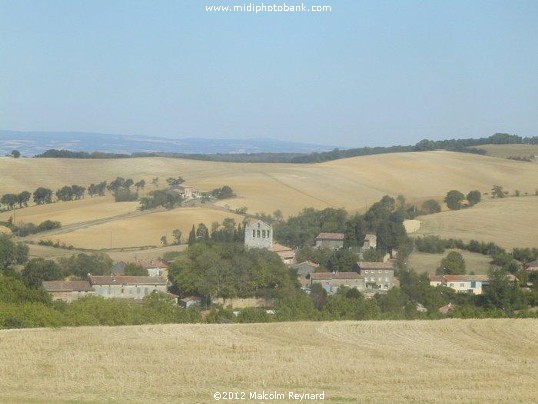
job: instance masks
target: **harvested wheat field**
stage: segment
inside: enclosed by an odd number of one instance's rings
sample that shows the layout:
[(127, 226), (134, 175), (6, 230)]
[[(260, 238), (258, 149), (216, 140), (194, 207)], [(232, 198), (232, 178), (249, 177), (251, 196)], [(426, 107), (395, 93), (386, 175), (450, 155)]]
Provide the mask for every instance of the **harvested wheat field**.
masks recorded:
[(66, 184), (79, 184), (87, 187), (91, 182), (111, 180), (118, 176), (138, 180), (144, 178), (147, 184), (146, 191), (152, 190), (151, 179), (159, 176), (161, 186), (169, 176), (182, 176), (187, 183), (205, 191), (225, 185), (231, 186), (239, 198), (220, 202), (234, 208), (246, 206), (250, 213), (261, 212), (270, 213), (279, 208), (286, 215), (297, 213), (305, 207), (344, 207), (350, 210), (363, 210), (386, 194), (395, 195), (402, 194), (412, 201), (444, 196), (449, 189), (458, 189), (466, 193), (474, 188), (487, 193), (493, 184), (502, 185), (505, 189), (533, 193), (537, 186), (538, 168), (535, 164), (462, 153), (435, 151), (416, 153), (398, 153), (350, 158), (319, 164), (273, 164), (251, 163), (225, 163), (165, 158), (109, 159), (104, 160), (76, 159), (20, 159), (0, 158), (0, 171), (2, 175), (0, 194), (28, 190), (32, 191), (39, 186), (46, 186), (54, 190)]
[(457, 251), (463, 256), (466, 266), (466, 271), (468, 274), (472, 272), (475, 274), (487, 274), (489, 270), (490, 266), (491, 257), (480, 254), (462, 250), (446, 250), (444, 254), (434, 254), (417, 252), (413, 252), (408, 259), (408, 266), (418, 273), (426, 273), (434, 275), (442, 260), (451, 251)]
[[(139, 206), (139, 202), (128, 202), (116, 203), (112, 196), (88, 198), (81, 200), (63, 202), (59, 202), (52, 204), (33, 206), (15, 211), (15, 224), (28, 223), (38, 224), (46, 220), (60, 221), (62, 226), (93, 221), (107, 218), (111, 218), (132, 212), (136, 212)], [(9, 217), (12, 217), (13, 213), (9, 211), (0, 214), (0, 221), (7, 221)]]
[(171, 325), (120, 327), (90, 327), (59, 329), (0, 330), (0, 401), (90, 401), (210, 403), (215, 391), (250, 392), (275, 392), (324, 393), (328, 402), (535, 402), (538, 391), (536, 376), (538, 369), (538, 320), (486, 319), (480, 320), (324, 322), (229, 325)]
[(435, 235), (445, 238), (459, 238), (465, 241), (469, 241), (473, 239), (486, 242), (493, 242), (505, 248), (538, 247), (538, 197), (534, 196), (526, 197), (513, 197), (493, 200), (487, 199), (468, 209), (443, 212), (418, 218), (422, 222), (419, 230), (414, 234), (421, 235)]
[(76, 226), (72, 228), (55, 230), (44, 235), (37, 234), (27, 238), (34, 241), (41, 240), (50, 240), (85, 249), (112, 249), (133, 247), (160, 246), (162, 236), (166, 236), (169, 243), (174, 241), (172, 231), (179, 228), (182, 233), (182, 238), (186, 240), (193, 225), (198, 226), (199, 223), (205, 223), (209, 229), (212, 222), (217, 221), (222, 223), (225, 218), (234, 218), (237, 223), (241, 223), (243, 218), (233, 213), (217, 210), (202, 208), (179, 208), (166, 211), (144, 211), (130, 217), (117, 219), (87, 226)]

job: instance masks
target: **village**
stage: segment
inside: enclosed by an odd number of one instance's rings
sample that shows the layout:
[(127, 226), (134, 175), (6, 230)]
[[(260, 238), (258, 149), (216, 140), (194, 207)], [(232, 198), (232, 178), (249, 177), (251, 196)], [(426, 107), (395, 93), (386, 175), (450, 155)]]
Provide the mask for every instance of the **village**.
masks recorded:
[[(398, 251), (393, 251), (393, 258), (387, 252), (381, 262), (363, 261), (364, 253), (377, 249), (377, 238), (375, 234), (366, 234), (364, 242), (357, 255), (357, 262), (346, 271), (320, 271), (320, 264), (309, 260), (296, 262), (296, 250), (273, 241), (273, 226), (258, 219), (251, 219), (244, 227), (244, 246), (249, 249), (263, 249), (275, 253), (291, 272), (295, 274), (302, 290), (308, 295), (314, 285), (320, 285), (328, 295), (333, 295), (341, 288), (355, 289), (367, 298), (386, 293), (393, 288), (399, 286), (399, 280), (395, 273), (395, 257)], [(144, 298), (154, 293), (160, 293), (166, 296), (176, 304), (185, 309), (203, 304), (201, 296), (191, 295), (182, 297), (169, 291), (168, 269), (172, 261), (157, 259), (148, 261), (142, 260), (133, 263), (147, 271), (147, 275), (141, 276), (125, 275), (125, 268), (130, 263), (122, 261), (116, 262), (110, 270), (110, 275), (93, 275), (89, 272), (86, 280), (43, 281), (42, 286), (54, 299), (70, 303), (83, 297), (96, 296), (141, 303)], [(481, 295), (489, 283), (488, 275), (429, 275), (430, 285), (447, 287), (459, 293)], [(253, 298), (215, 298), (212, 303), (235, 309), (254, 307), (267, 309), (267, 313), (274, 313), (272, 300)], [(344, 248), (344, 233), (320, 233), (312, 241), (312, 248), (336, 251)], [(538, 271), (538, 260), (525, 265), (525, 269), (530, 272)], [(189, 192), (188, 198), (193, 197), (196, 191), (191, 187), (181, 187), (181, 193)], [(451, 303), (438, 309), (442, 313), (446, 313), (453, 308)], [(513, 275), (508, 274), (508, 281), (516, 280)], [(421, 305), (417, 305), (417, 311), (425, 310)]]

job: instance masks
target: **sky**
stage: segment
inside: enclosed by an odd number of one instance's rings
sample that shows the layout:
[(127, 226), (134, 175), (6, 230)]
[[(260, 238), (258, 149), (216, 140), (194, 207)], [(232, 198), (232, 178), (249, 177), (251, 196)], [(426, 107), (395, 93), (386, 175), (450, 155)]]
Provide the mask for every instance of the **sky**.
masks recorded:
[[(350, 147), (415, 143), (424, 138), (434, 139), (484, 137), (500, 131), (530, 137), (538, 134), (538, 0), (484, 1), (413, 1), (303, 0), (306, 6), (331, 6), (331, 12), (207, 12), (206, 6), (249, 5), (245, 0), (102, 0), (0, 0), (0, 129), (27, 131), (73, 131), (130, 134), (176, 138), (271, 138)], [(285, 2), (268, 0), (263, 3), (281, 5)], [(301, 4), (294, 0), (287, 0), (286, 5)], [(262, 5), (262, 1), (252, 0), (253, 5)]]

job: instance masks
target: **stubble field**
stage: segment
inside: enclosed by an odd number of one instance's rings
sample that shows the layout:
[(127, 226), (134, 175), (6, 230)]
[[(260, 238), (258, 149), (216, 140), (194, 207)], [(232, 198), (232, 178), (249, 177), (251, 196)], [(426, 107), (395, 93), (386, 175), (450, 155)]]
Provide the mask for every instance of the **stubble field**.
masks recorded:
[(328, 402), (534, 402), (537, 395), (536, 374), (538, 370), (538, 320), (486, 319), (481, 320), (321, 322), (227, 325), (177, 325), (54, 329), (0, 330), (0, 402), (22, 401), (43, 402), (66, 401), (176, 402), (203, 403), (214, 402), (213, 393), (217, 391), (249, 392), (253, 391), (315, 393), (324, 392)]
[[(151, 180), (158, 176), (161, 188), (168, 177), (182, 176), (187, 183), (204, 192), (225, 185), (231, 186), (238, 197), (217, 202), (221, 209), (205, 207), (199, 208), (182, 208), (169, 212), (137, 213), (137, 202), (115, 203), (110, 196), (20, 209), (15, 211), (16, 223), (29, 222), (39, 223), (47, 219), (60, 221), (64, 229), (47, 234), (32, 237), (33, 241), (48, 239), (87, 249), (123, 248), (158, 245), (163, 234), (171, 241), (171, 230), (178, 228), (186, 235), (193, 224), (204, 223), (208, 226), (215, 222), (234, 215), (222, 208), (233, 209), (246, 206), (249, 213), (282, 211), (285, 216), (297, 213), (306, 207), (324, 208), (328, 207), (345, 208), (352, 212), (362, 211), (386, 194), (394, 196), (402, 194), (411, 202), (417, 203), (430, 198), (441, 200), (448, 190), (457, 189), (465, 193), (474, 189), (487, 193), (495, 183), (511, 191), (516, 189), (533, 194), (538, 185), (538, 165), (477, 155), (437, 151), (418, 153), (401, 153), (351, 158), (319, 164), (272, 164), (224, 163), (162, 158), (113, 159), (103, 160), (51, 159), (22, 159), (0, 158), (0, 193), (30, 191), (40, 186), (45, 186), (55, 190), (66, 184), (86, 185), (104, 180), (111, 180), (118, 176), (146, 181), (146, 193), (154, 189)], [(537, 199), (525, 198), (524, 206), (507, 204), (495, 210), (493, 219), (485, 207), (491, 205), (485, 203), (461, 212), (447, 212), (426, 217), (420, 231), (460, 238), (484, 238), (511, 246), (535, 246), (537, 240), (533, 229), (538, 221)], [(0, 221), (6, 221), (13, 213), (5, 212), (0, 215)], [(445, 224), (445, 217), (451, 223)]]
[(424, 216), (418, 218), (421, 222), (421, 226), (415, 234), (420, 235), (428, 234), (437, 235), (443, 238), (460, 238), (467, 242), (473, 239), (486, 242), (493, 242), (505, 248), (538, 247), (538, 196), (528, 196), (526, 197), (513, 197), (493, 200), (487, 199), (471, 208), (462, 210), (442, 212), (437, 214)]

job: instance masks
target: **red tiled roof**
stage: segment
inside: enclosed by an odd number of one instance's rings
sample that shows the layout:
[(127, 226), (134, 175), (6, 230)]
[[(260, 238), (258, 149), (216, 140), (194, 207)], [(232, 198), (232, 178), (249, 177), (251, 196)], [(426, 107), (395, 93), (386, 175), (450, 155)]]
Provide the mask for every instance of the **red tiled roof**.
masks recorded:
[(285, 246), (282, 245), (277, 243), (273, 243), (273, 244), (272, 248), (274, 252), (277, 252), (292, 251), (292, 248)]
[(277, 253), (281, 259), (294, 259), (295, 257), (295, 252), (293, 251), (280, 251), (282, 252), (277, 252)]
[(487, 275), (444, 275), (445, 280), (448, 282), (453, 282), (472, 281), (488, 281), (488, 278), (489, 279)]
[(115, 285), (119, 284), (144, 285), (167, 285), (167, 281), (165, 278), (157, 276), (158, 277), (142, 276), (90, 276), (89, 278), (91, 285)]
[(151, 269), (153, 268), (166, 269), (168, 268), (168, 264), (159, 261), (157, 262), (151, 262), (143, 261), (138, 263), (136, 263), (140, 265), (145, 269)]
[(359, 279), (363, 277), (359, 274), (355, 272), (339, 272), (335, 273), (329, 272), (320, 272), (318, 273), (314, 273), (310, 274), (311, 279), (314, 280), (321, 280), (344, 279)]
[(344, 240), (344, 234), (342, 233), (320, 233), (316, 238), (316, 240)]
[(392, 263), (386, 262), (357, 262), (358, 267), (362, 270), (367, 269), (394, 269)]
[(48, 292), (60, 292), (83, 291), (92, 291), (94, 290), (89, 281), (43, 281), (42, 284), (44, 289)]

